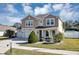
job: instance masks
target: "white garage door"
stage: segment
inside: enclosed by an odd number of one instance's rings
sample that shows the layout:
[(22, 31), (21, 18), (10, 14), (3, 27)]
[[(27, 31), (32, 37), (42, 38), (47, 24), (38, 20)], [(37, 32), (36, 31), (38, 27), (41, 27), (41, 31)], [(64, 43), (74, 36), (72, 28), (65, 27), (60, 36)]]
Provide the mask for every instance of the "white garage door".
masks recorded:
[(30, 34), (32, 31), (33, 30), (26, 30), (24, 31), (23, 32), (23, 37), (28, 38)]
[(32, 31), (33, 30), (22, 30), (17, 32), (17, 37), (24, 38), (28, 38), (29, 36)]

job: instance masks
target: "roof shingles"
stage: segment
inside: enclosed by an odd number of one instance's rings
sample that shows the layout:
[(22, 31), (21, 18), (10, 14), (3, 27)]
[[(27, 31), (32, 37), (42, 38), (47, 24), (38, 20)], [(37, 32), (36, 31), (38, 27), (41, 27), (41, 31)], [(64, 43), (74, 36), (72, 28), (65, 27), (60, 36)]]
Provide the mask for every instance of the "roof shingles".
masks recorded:
[(4, 25), (0, 25), (0, 31), (11, 30), (16, 31), (16, 28)]

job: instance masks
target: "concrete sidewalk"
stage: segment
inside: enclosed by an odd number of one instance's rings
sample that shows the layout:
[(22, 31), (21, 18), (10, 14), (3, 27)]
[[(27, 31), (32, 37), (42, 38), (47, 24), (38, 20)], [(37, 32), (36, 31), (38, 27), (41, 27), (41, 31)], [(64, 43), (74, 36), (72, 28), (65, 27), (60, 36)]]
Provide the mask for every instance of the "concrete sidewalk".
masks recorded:
[(11, 40), (7, 39), (8, 40), (4, 40), (0, 41), (0, 55), (4, 54), (6, 52), (10, 49), (10, 46)]
[(70, 55), (79, 55), (79, 52), (73, 51), (60, 50), (52, 49), (40, 48), (30, 47), (20, 46), (16, 44), (15, 45), (14, 44), (12, 48), (21, 49), (26, 50), (30, 50), (34, 51), (41, 52), (53, 53), (57, 54)]

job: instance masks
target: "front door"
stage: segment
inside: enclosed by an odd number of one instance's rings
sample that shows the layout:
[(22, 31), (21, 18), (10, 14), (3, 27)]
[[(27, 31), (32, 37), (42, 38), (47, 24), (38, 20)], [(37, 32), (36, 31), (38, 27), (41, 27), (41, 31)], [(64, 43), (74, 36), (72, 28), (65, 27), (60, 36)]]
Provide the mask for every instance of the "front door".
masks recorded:
[(46, 37), (49, 37), (49, 33), (50, 32), (46, 31)]
[(48, 30), (47, 32), (46, 30), (46, 38), (45, 39), (48, 43), (50, 41), (49, 34)]
[(39, 37), (40, 41), (44, 41), (42, 39), (42, 30), (39, 30)]

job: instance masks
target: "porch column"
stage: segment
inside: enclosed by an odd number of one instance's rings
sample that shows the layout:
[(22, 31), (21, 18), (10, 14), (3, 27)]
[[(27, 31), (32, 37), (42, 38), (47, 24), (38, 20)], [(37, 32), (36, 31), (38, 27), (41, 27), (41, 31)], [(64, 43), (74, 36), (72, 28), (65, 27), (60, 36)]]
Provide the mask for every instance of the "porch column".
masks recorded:
[(38, 40), (40, 40), (39, 37), (39, 30), (36, 31), (37, 34), (36, 34), (38, 38)]
[(50, 37), (52, 37), (52, 31), (50, 29)]
[(43, 36), (45, 39), (46, 35), (46, 30), (43, 30)]
[(44, 37), (44, 31), (42, 30), (41, 29), (42, 33), (42, 37)]
[(49, 29), (48, 31), (49, 35), (49, 37), (51, 37), (51, 33)]

